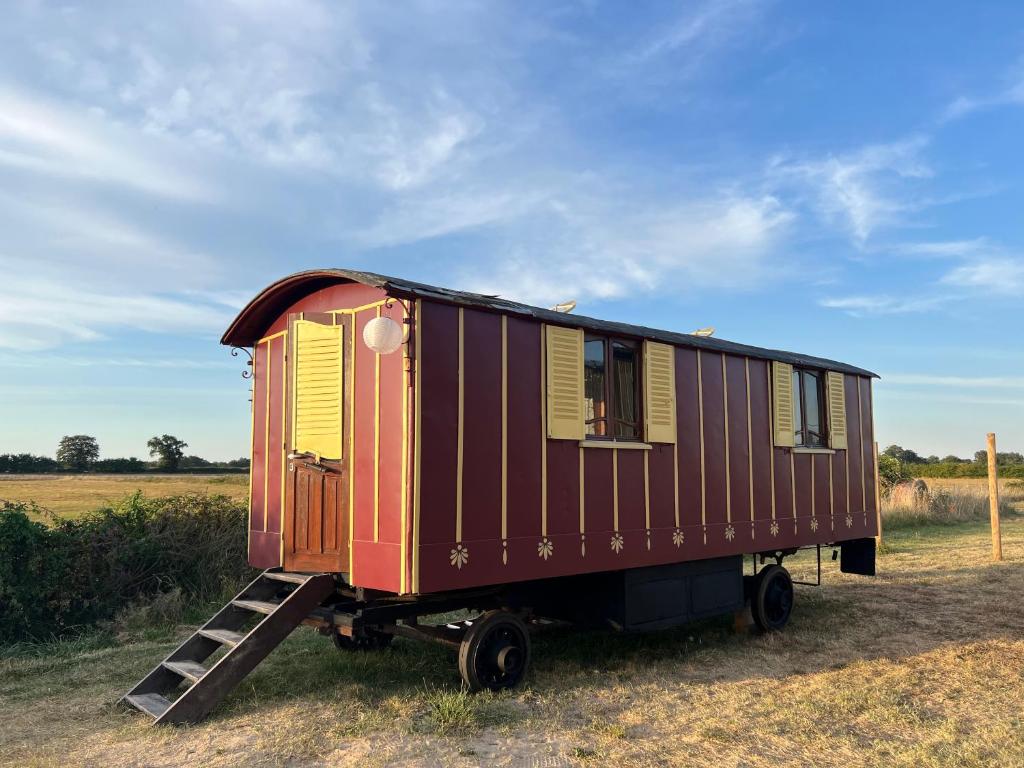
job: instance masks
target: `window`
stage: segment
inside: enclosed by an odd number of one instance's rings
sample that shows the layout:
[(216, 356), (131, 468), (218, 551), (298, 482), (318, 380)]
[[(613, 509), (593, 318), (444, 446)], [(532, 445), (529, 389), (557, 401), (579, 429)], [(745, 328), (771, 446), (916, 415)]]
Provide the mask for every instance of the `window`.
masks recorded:
[(584, 378), (585, 432), (588, 437), (637, 440), (641, 437), (639, 368), (639, 346), (636, 342), (600, 336), (586, 335), (584, 346)]
[(826, 436), (822, 376), (821, 372), (804, 369), (794, 368), (792, 374), (794, 445), (804, 447), (825, 447), (827, 443)]

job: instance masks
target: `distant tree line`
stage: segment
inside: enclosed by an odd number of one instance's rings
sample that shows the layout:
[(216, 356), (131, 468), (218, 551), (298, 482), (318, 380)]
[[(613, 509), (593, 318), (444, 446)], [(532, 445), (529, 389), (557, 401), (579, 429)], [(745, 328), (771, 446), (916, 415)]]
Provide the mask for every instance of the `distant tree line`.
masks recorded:
[[(972, 459), (961, 458), (951, 454), (941, 458), (934, 455), (924, 457), (912, 450), (895, 444), (887, 447), (880, 456), (880, 464), (886, 459), (893, 461), (903, 467), (903, 471), (917, 477), (983, 477), (987, 475), (987, 451), (981, 450), (975, 452)], [(1017, 452), (997, 452), (996, 457), (1001, 477), (1024, 478), (1024, 454)]]
[(183, 454), (187, 443), (171, 435), (164, 434), (150, 439), (147, 444), (152, 461), (145, 461), (135, 457), (99, 459), (99, 443), (94, 437), (86, 435), (68, 435), (63, 437), (58, 445), (55, 458), (26, 453), (16, 454), (0, 454), (0, 473), (53, 473), (58, 472), (137, 473), (151, 471), (162, 471), (166, 472), (183, 471), (239, 470), (249, 468), (250, 461), (245, 457), (229, 461), (210, 461), (199, 456)]
[[(934, 455), (923, 457), (911, 449), (906, 449), (901, 446), (893, 444), (889, 446), (883, 451), (884, 455), (889, 456), (905, 464), (958, 464), (977, 463), (987, 465), (987, 451), (981, 450), (974, 453), (973, 459), (966, 459), (951, 455), (940, 458)], [(997, 465), (1024, 465), (1024, 454), (1017, 452), (997, 452)]]

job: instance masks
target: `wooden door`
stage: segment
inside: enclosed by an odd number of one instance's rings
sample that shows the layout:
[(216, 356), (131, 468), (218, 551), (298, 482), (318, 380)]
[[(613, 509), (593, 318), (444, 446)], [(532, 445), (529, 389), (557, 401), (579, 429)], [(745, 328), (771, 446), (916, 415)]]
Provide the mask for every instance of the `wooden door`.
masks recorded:
[(283, 566), (286, 571), (348, 573), (350, 544), (349, 515), (349, 482), (351, 462), (347, 454), (349, 425), (345, 417), (347, 404), (352, 392), (350, 319), (321, 313), (303, 313), (289, 316), (289, 342), (287, 363), (288, 403), (285, 447), (288, 453), (283, 543)]

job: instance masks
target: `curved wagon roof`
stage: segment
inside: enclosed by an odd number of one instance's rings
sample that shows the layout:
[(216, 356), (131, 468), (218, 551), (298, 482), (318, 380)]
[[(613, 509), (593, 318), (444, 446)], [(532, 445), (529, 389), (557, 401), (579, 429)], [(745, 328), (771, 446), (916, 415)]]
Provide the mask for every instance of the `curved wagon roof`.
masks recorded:
[(352, 282), (382, 289), (389, 295), (401, 298), (420, 298), (532, 318), (546, 323), (653, 340), (687, 347), (832, 370), (858, 375), (879, 378), (874, 372), (838, 361), (785, 351), (757, 347), (712, 337), (705, 337), (565, 313), (512, 301), (493, 295), (485, 295), (439, 287), (374, 273), (337, 268), (326, 268), (295, 273), (270, 285), (253, 298), (234, 320), (221, 338), (221, 344), (236, 346), (251, 346), (258, 341), (264, 330), (297, 300), (317, 290), (337, 283)]

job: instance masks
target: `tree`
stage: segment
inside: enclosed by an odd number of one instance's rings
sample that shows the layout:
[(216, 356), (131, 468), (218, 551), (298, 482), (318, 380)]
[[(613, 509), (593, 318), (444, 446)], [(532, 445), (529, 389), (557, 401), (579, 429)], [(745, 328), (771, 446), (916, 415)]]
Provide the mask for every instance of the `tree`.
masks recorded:
[(180, 461), (184, 455), (183, 450), (189, 444), (171, 435), (165, 434), (159, 437), (154, 436), (147, 443), (150, 456), (158, 456), (158, 467), (165, 469), (177, 469)]
[(99, 453), (98, 443), (94, 437), (83, 435), (63, 436), (60, 442), (56, 454), (57, 460), (63, 467), (80, 471), (88, 469), (90, 465), (98, 459)]
[(941, 463), (963, 463), (966, 461), (954, 455), (947, 455), (941, 459)]
[(930, 455), (925, 459), (925, 463), (932, 464), (936, 464), (940, 462), (939, 456), (934, 455)]
[(893, 444), (886, 448), (883, 452), (883, 454), (895, 459), (901, 463), (925, 463), (925, 460), (914, 451), (909, 449), (905, 449), (898, 445)]

